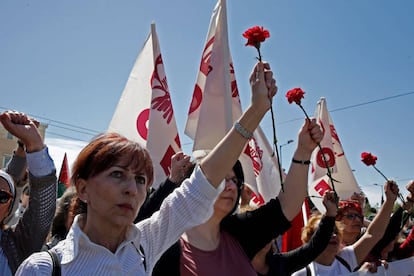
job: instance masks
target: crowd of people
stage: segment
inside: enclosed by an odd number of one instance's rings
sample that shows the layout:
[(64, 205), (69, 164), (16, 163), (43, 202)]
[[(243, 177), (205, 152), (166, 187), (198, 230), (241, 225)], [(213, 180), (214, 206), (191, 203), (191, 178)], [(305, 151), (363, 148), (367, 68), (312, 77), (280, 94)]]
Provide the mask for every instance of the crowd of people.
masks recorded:
[(298, 133), (297, 146), (284, 182), (284, 189), (273, 199), (261, 206), (249, 206), (252, 190), (244, 182), (243, 167), (238, 159), (247, 142), (265, 114), (270, 108), (272, 99), (277, 93), (276, 80), (268, 63), (257, 62), (250, 75), (251, 103), (222, 140), (210, 151), (195, 161), (181, 151), (172, 157), (170, 175), (156, 190), (152, 190), (153, 168), (150, 153), (139, 144), (117, 133), (104, 133), (97, 136), (81, 150), (71, 169), (71, 187), (57, 200), (57, 183), (55, 166), (38, 131), (38, 121), (19, 111), (6, 111), (0, 114), (0, 121), (6, 130), (20, 141), (11, 160), (0, 174), (0, 210), (1, 234), (0, 275), (240, 275), (346, 275), (356, 271), (370, 273), (392, 261), (414, 256), (414, 235), (412, 230), (402, 236), (410, 219), (414, 201), (414, 180), (407, 185), (408, 195), (405, 202), (395, 210), (395, 202), (399, 193), (398, 185), (391, 179), (384, 184), (385, 201), (372, 221), (366, 221), (363, 214), (364, 200), (340, 199), (334, 191), (327, 191), (322, 198), (326, 211), (323, 215), (316, 211), (302, 231), (303, 246), (287, 252), (280, 252), (276, 239), (289, 229), (307, 196), (308, 173), (311, 154), (323, 137), (322, 129), (313, 118), (305, 120)]

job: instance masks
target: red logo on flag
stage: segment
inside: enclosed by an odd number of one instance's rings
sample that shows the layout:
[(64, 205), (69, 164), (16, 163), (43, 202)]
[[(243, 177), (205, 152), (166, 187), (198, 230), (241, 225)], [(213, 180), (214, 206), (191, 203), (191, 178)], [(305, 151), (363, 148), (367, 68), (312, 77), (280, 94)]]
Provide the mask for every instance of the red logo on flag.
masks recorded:
[(323, 179), (319, 182), (319, 183), (314, 186), (315, 191), (321, 195), (322, 197), (325, 193), (325, 191), (330, 191), (332, 190), (328, 183)]
[(244, 153), (248, 155), (249, 156), (251, 160), (253, 165), (253, 169), (256, 177), (259, 175), (263, 167), (262, 157), (263, 155), (263, 151), (258, 145), (254, 137), (250, 139), (245, 149)]
[[(204, 49), (200, 66), (200, 72), (206, 76), (211, 72), (213, 68), (210, 66), (212, 51), (212, 46), (214, 42), (214, 35), (207, 43)], [(202, 97), (203, 91), (201, 87), (200, 87), (198, 83), (196, 83), (193, 94), (193, 97), (190, 106), (189, 113), (187, 114), (190, 114), (196, 110), (197, 110), (200, 105), (202, 101)]]
[(150, 110), (147, 108), (148, 109), (144, 109), (138, 116), (136, 122), (136, 126), (138, 133), (146, 142), (147, 138), (148, 132), (147, 122), (148, 124)]
[(231, 85), (232, 97), (235, 98), (239, 96), (237, 84), (235, 77), (234, 71), (235, 72), (234, 68), (233, 63), (230, 63), (230, 71), (231, 81)]
[(162, 58), (160, 54), (156, 59), (155, 64), (155, 68), (153, 74), (151, 78), (151, 86), (153, 90), (157, 90), (163, 93), (158, 97), (154, 97), (151, 103), (152, 109), (157, 110), (163, 113), (163, 117), (169, 125), (173, 117), (173, 109), (167, 83), (166, 77), (165, 75), (161, 77), (159, 72), (158, 67), (163, 65)]

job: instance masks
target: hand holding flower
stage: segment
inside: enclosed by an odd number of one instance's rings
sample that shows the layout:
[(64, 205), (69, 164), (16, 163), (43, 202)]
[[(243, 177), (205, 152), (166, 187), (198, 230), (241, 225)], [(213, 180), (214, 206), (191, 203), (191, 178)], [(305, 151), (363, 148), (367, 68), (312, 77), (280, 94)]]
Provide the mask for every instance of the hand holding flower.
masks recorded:
[(391, 200), (393, 203), (397, 198), (397, 197), (399, 194), (399, 188), (395, 181), (391, 180), (387, 180), (384, 186), (385, 194), (386, 196), (386, 200)]
[[(298, 148), (302, 148), (306, 150), (310, 156), (315, 148), (316, 148), (318, 143), (320, 143), (323, 137), (323, 133), (321, 128), (316, 122), (316, 118), (311, 118), (313, 119), (306, 119), (299, 133), (298, 142)], [(308, 159), (310, 158), (305, 158)]]
[(273, 72), (272, 72), (269, 64), (267, 63), (258, 62), (251, 73), (250, 78), (250, 83), (252, 91), (252, 103), (258, 106), (259, 108), (264, 109), (264, 113), (270, 108), (271, 104), (271, 99), (276, 95), (277, 91), (276, 81), (273, 77)]
[(414, 180), (412, 180), (406, 185), (406, 189), (413, 195), (414, 195)]
[(333, 191), (325, 191), (324, 195), (323, 196), (323, 200), (322, 202), (324, 206), (326, 209), (326, 216), (335, 217), (336, 217), (337, 213), (337, 201), (338, 199)]

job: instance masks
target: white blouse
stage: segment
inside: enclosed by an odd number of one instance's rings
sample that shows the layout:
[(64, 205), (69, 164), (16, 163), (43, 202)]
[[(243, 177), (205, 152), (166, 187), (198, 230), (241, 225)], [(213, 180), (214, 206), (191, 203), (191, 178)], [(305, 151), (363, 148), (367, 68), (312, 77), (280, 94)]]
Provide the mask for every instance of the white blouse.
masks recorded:
[[(97, 276), (108, 275), (118, 276), (123, 275), (151, 275), (153, 267), (159, 258), (173, 243), (177, 241), (183, 232), (208, 220), (212, 214), (214, 202), (219, 193), (223, 190), (223, 182), (217, 190), (209, 183), (199, 167), (197, 167), (190, 178), (185, 180), (177, 189), (164, 200), (159, 211), (155, 213), (149, 218), (131, 226), (128, 232), (125, 241), (120, 244), (115, 253), (100, 245), (91, 242), (87, 235), (79, 228), (80, 215), (76, 216), (73, 224), (65, 240), (58, 243), (54, 248), (61, 262), (61, 269), (62, 275), (93, 275)], [(51, 275), (52, 269), (52, 261), (47, 252), (34, 253), (21, 264), (15, 275)], [(140, 244), (144, 250), (146, 269), (144, 269), (143, 258), (139, 251)]]

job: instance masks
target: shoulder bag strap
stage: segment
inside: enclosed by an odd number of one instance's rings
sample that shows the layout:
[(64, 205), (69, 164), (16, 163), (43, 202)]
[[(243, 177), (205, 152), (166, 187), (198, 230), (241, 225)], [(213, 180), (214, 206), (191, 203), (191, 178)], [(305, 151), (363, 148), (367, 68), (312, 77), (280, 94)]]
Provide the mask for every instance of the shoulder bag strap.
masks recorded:
[(311, 270), (309, 266), (310, 265), (306, 266), (306, 275), (308, 276), (312, 276)]
[(137, 247), (133, 241), (131, 241), (132, 244), (136, 250), (139, 255), (143, 257), (143, 264), (145, 272), (147, 270), (146, 263), (145, 253), (143, 248), (141, 244), (140, 243), (139, 248)]
[(352, 272), (352, 270), (350, 266), (346, 260), (341, 257), (337, 255), (334, 257), (343, 265), (347, 268), (349, 272)]
[(146, 259), (145, 257), (144, 250), (141, 244), (140, 245), (139, 249), (143, 257), (143, 263), (145, 271), (147, 270), (146, 265)]
[(61, 272), (60, 263), (59, 259), (56, 253), (51, 249), (46, 251), (50, 256), (52, 260), (53, 266), (52, 276), (61, 276)]

